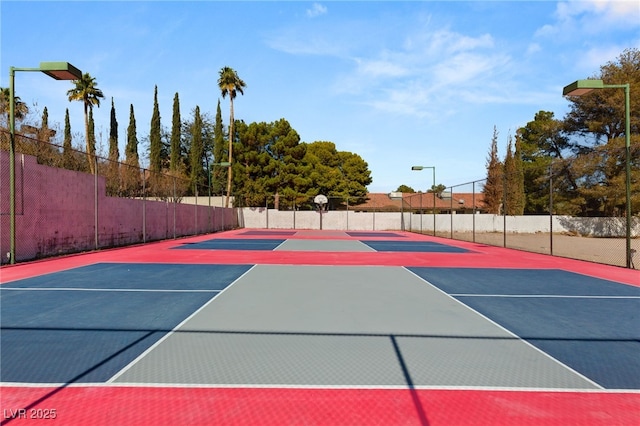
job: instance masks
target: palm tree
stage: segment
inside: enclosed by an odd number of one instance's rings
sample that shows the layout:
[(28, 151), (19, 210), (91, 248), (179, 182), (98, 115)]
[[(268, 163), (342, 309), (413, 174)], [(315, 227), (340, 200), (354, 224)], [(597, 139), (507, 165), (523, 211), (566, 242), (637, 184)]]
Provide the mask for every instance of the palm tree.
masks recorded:
[[(10, 88), (0, 88), (0, 114), (7, 114), (7, 127), (9, 127), (10, 113), (10, 107), (9, 103), (10, 93)], [(14, 95), (14, 111), (16, 119), (21, 119), (25, 117), (28, 113), (28, 107), (25, 103), (21, 101), (20, 97)]]
[(229, 206), (229, 195), (231, 191), (232, 175), (232, 148), (233, 140), (234, 114), (233, 99), (237, 96), (237, 92), (243, 94), (243, 88), (247, 86), (244, 81), (239, 78), (236, 71), (229, 67), (223, 67), (219, 73), (218, 85), (221, 91), (222, 97), (224, 98), (229, 94), (230, 102), (230, 113), (229, 136), (228, 159), (229, 164), (228, 173), (227, 192), (225, 204), (225, 208)]
[(93, 138), (89, 134), (89, 109), (92, 109), (94, 105), (100, 107), (100, 99), (105, 97), (103, 93), (97, 86), (98, 85), (94, 77), (91, 77), (89, 73), (84, 73), (81, 79), (73, 81), (75, 87), (67, 91), (69, 101), (83, 101), (85, 122), (85, 133), (87, 149), (87, 156), (92, 174), (96, 173), (94, 161), (95, 155), (95, 147), (92, 142)]

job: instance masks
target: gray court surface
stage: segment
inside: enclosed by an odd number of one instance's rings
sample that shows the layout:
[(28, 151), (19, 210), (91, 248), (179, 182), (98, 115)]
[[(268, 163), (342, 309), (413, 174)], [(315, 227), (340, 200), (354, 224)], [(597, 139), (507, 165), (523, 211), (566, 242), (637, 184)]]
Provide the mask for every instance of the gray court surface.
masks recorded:
[(273, 386), (381, 387), (388, 386), (477, 386), (482, 387), (595, 389), (597, 385), (465, 306), (405, 268), (397, 267), (256, 265), (250, 270), (167, 336), (112, 378), (113, 383)]
[(343, 252), (374, 252), (375, 250), (362, 242), (355, 240), (304, 240), (288, 239), (276, 248), (275, 251), (298, 251)]

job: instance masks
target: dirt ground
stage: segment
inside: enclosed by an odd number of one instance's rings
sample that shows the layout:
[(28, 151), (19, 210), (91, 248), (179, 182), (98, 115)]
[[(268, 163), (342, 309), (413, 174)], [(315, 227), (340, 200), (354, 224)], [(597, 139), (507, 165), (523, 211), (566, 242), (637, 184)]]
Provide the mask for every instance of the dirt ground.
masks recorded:
[[(506, 247), (540, 253), (589, 261), (618, 266), (626, 266), (626, 240), (622, 238), (596, 238), (553, 234), (552, 242), (550, 234), (540, 233), (536, 234), (506, 234)], [(497, 246), (504, 246), (505, 236), (501, 233), (476, 233), (474, 242)], [(631, 248), (637, 251), (631, 255), (636, 269), (640, 268), (640, 238), (631, 238)], [(453, 238), (466, 241), (474, 241), (472, 233), (454, 233)], [(437, 235), (451, 239), (451, 233)]]

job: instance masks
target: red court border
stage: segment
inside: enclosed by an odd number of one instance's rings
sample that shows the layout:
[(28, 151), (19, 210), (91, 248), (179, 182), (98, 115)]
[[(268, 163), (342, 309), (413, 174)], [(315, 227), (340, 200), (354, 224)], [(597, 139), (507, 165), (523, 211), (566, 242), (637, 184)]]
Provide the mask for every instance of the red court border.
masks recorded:
[[(512, 390), (380, 389), (236, 388), (152, 387), (99, 385), (51, 387), (6, 385), (0, 388), (2, 412), (1, 424), (13, 425), (41, 423), (47, 420), (33, 418), (55, 410), (55, 423), (69, 425), (146, 425), (150, 424), (229, 425), (277, 425), (294, 424), (323, 425), (478, 425), (637, 425), (640, 417), (640, 391), (569, 392)], [(640, 287), (639, 271), (478, 244), (404, 233), (402, 241), (432, 241), (468, 249), (469, 253), (290, 252), (282, 251), (169, 250), (184, 243), (203, 241), (213, 238), (273, 238), (269, 235), (242, 236), (243, 229), (216, 234), (166, 241), (139, 246), (95, 252), (10, 266), (0, 267), (0, 283), (4, 284), (17, 280), (101, 262), (220, 264), (368, 265), (393, 266), (560, 269)], [(343, 236), (335, 232), (301, 232), (297, 235), (279, 237), (285, 239), (377, 239)]]
[[(617, 426), (636, 425), (640, 414), (640, 394), (627, 393), (551, 392), (480, 390), (345, 389), (265, 388), (219, 388), (87, 386), (61, 388), (7, 387), (3, 389), (3, 424), (12, 425), (35, 424), (47, 424), (46, 420), (31, 418), (54, 412), (57, 419), (48, 421), (69, 426), (82, 425), (229, 425), (384, 425), (475, 426), (479, 425), (556, 426), (576, 425), (595, 426)], [(24, 412), (18, 410), (27, 407)]]

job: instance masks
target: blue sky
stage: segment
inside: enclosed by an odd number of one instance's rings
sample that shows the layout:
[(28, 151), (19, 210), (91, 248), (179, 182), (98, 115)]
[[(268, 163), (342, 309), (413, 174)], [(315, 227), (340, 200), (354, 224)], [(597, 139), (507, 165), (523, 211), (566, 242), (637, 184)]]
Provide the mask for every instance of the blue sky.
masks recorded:
[[(509, 136), (543, 110), (554, 112), (561, 119), (570, 105), (562, 96), (562, 88), (572, 81), (597, 75), (601, 65), (616, 59), (624, 49), (640, 46), (640, 5), (638, 1), (414, 1), (410, 2), (388, 1), (261, 1), (257, 2), (183, 1), (36, 2), (3, 0), (0, 4), (1, 27), (0, 86), (8, 87), (8, 67), (37, 67), (41, 61), (67, 61), (95, 77), (106, 98), (94, 112), (97, 140), (106, 153), (108, 142), (110, 101), (114, 99), (119, 125), (120, 149), (123, 153), (130, 103), (134, 105), (139, 140), (148, 135), (153, 104), (153, 88), (157, 84), (162, 125), (170, 129), (173, 95), (179, 93), (183, 119), (197, 106), (213, 117), (219, 98), (226, 125), (229, 111), (228, 99), (222, 99), (217, 85), (218, 71), (225, 66), (233, 67), (248, 86), (235, 102), (235, 117), (249, 123), (287, 119), (304, 142), (331, 141), (341, 150), (357, 153), (369, 164), (373, 179), (370, 192), (392, 192), (402, 183), (423, 191), (431, 186), (431, 171), (411, 172), (412, 165), (435, 166), (437, 184), (454, 185), (486, 177), (485, 165), (494, 126), (498, 129), (500, 153), (503, 157)], [(72, 83), (52, 81), (39, 73), (16, 74), (16, 93), (40, 115), (45, 105), (49, 110), (49, 122), (63, 124), (65, 107), (70, 109), (72, 131), (81, 135), (83, 128), (82, 104), (68, 102), (66, 94)], [(146, 155), (147, 146), (140, 146), (140, 155)]]

